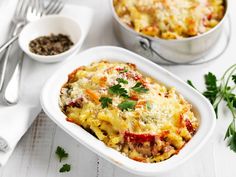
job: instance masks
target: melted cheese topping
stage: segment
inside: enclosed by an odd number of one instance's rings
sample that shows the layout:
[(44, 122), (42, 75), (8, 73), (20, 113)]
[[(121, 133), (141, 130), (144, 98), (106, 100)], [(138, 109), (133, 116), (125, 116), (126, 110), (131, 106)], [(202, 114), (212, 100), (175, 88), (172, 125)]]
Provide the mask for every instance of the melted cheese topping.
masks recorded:
[(189, 37), (198, 35), (203, 33), (209, 30), (217, 25), (223, 17), (225, 9), (224, 6), (224, 0), (114, 0), (114, 4), (115, 10), (118, 15), (123, 22), (136, 31), (152, 37), (157, 37), (165, 39), (173, 39)]
[[(189, 141), (197, 129), (198, 125), (198, 120), (191, 110), (191, 106), (181, 95), (176, 92), (175, 88), (168, 88), (151, 78), (140, 73), (134, 64), (126, 63), (121, 63), (102, 61), (97, 63), (93, 63), (88, 66), (83, 66), (77, 69), (70, 74), (67, 81), (61, 89), (60, 100), (60, 106), (62, 110), (66, 115), (68, 121), (78, 124), (102, 141), (108, 146), (114, 148), (130, 158), (138, 161), (147, 162), (158, 162), (167, 159), (173, 155), (178, 153), (185, 143)], [(102, 98), (109, 99), (109, 102), (104, 102)]]

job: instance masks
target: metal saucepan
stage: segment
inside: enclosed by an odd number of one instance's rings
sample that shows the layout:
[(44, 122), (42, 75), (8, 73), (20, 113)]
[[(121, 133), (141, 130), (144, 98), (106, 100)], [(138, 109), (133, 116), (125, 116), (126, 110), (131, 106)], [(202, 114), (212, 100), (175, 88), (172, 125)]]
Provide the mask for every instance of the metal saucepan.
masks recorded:
[(210, 51), (217, 42), (220, 36), (223, 26), (225, 20), (228, 12), (228, 2), (229, 1), (225, 0), (225, 13), (223, 19), (215, 27), (208, 31), (204, 33), (197, 36), (187, 38), (179, 39), (168, 40), (159, 38), (152, 37), (138, 33), (128, 26), (121, 21), (115, 11), (113, 4), (113, 0), (110, 0), (110, 3), (114, 20), (114, 29), (118, 40), (127, 48), (141, 55), (150, 59), (155, 62), (161, 61), (160, 59), (164, 60), (168, 62), (179, 64), (180, 63), (189, 63), (200, 59)]

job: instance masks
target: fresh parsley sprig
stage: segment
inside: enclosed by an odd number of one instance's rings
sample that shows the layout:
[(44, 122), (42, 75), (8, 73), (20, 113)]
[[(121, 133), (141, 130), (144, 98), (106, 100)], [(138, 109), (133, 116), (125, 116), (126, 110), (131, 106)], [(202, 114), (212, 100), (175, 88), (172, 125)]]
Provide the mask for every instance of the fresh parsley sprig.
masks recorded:
[(129, 98), (127, 90), (120, 85), (121, 84), (117, 84), (115, 85), (114, 85), (110, 87), (109, 87), (108, 91), (110, 94), (114, 94), (119, 95), (126, 98)]
[(123, 112), (125, 110), (134, 109), (136, 104), (136, 101), (128, 100), (122, 102), (118, 105), (118, 109), (119, 107)]
[(60, 162), (63, 161), (61, 160), (68, 157), (68, 153), (66, 153), (64, 149), (62, 147), (58, 146), (57, 147), (56, 152), (55, 152), (57, 156), (58, 157)]
[[(234, 64), (226, 70), (221, 79), (217, 80), (216, 76), (212, 73), (210, 72), (204, 76), (205, 79), (206, 91), (203, 92), (203, 95), (207, 98), (208, 98), (212, 105), (216, 113), (216, 117), (218, 117), (218, 108), (219, 104), (223, 101), (225, 101), (227, 106), (231, 113), (233, 118), (230, 124), (227, 129), (225, 136), (226, 137), (224, 138), (228, 140), (228, 144), (229, 148), (235, 152), (236, 152), (236, 97), (235, 93), (236, 89), (236, 64)], [(189, 79), (188, 81), (186, 82), (194, 88), (196, 88)]]
[(102, 108), (104, 108), (108, 107), (109, 104), (112, 104), (112, 99), (107, 97), (102, 97), (98, 100), (101, 102)]
[(128, 81), (122, 78), (118, 78), (115, 80), (119, 83), (128, 84)]
[(145, 93), (149, 90), (146, 88), (145, 88), (141, 82), (137, 82), (139, 83), (136, 83), (136, 85), (132, 87), (133, 90), (139, 93)]
[(59, 172), (63, 173), (64, 172), (69, 172), (71, 168), (71, 165), (69, 164), (63, 164), (63, 165), (59, 170)]
[[(58, 145), (56, 150), (55, 153), (59, 159), (60, 163), (62, 160), (62, 159), (67, 158), (69, 156), (64, 149), (65, 148), (63, 148), (59, 146)], [(63, 164), (63, 165), (59, 170), (59, 172), (62, 172), (60, 173), (65, 172), (69, 172), (71, 168), (71, 165), (69, 164)]]

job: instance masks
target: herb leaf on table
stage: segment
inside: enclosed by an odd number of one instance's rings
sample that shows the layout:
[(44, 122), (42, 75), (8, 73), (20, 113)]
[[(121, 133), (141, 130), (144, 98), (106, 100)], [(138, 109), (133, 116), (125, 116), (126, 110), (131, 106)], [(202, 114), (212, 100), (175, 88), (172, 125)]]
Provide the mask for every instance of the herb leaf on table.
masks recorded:
[(210, 72), (204, 76), (205, 80), (206, 89), (207, 89), (204, 93), (203, 91), (203, 95), (209, 99), (212, 104), (214, 103), (217, 97), (218, 92), (217, 81), (216, 76)]
[(63, 158), (67, 158), (68, 157), (68, 153), (66, 153), (64, 149), (62, 147), (58, 146), (55, 153), (56, 153), (57, 156), (57, 158), (58, 156), (60, 163)]
[(59, 172), (63, 173), (64, 172), (69, 172), (71, 168), (71, 165), (69, 164), (62, 164), (64, 165), (60, 168)]

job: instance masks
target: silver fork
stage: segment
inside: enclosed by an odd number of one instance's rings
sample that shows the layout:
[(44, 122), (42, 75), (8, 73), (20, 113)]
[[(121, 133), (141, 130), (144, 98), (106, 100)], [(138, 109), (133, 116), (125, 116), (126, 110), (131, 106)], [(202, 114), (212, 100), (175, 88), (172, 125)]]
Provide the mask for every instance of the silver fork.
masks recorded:
[[(29, 2), (28, 1), (20, 0), (17, 5), (16, 9), (12, 22), (13, 27), (12, 30), (12, 37), (16, 36), (19, 31), (22, 27), (24, 23), (24, 19), (27, 11), (28, 11), (29, 6)], [(6, 68), (6, 67), (8, 60), (9, 56), (11, 47), (8, 47), (5, 54), (4, 58), (2, 58), (2, 67), (0, 71), (0, 91), (2, 88), (5, 76)]]
[[(49, 14), (55, 14), (59, 13), (62, 9), (64, 5), (61, 1), (53, 0), (50, 1), (50, 2), (45, 9), (44, 14), (41, 15), (43, 16)], [(14, 35), (6, 42), (0, 46), (0, 53), (1, 53), (10, 45), (16, 40), (18, 39), (18, 34)], [(19, 2), (17, 6), (20, 5)], [(57, 9), (55, 12), (54, 9)], [(23, 0), (19, 1), (20, 2)]]
[[(38, 2), (34, 0), (19, 0), (17, 6), (16, 5), (16, 10), (12, 21), (13, 25), (13, 32), (12, 37), (16, 39), (18, 38), (18, 35), (21, 30), (26, 23), (34, 20), (41, 17), (42, 13), (42, 8), (40, 8), (40, 4), (36, 3)], [(0, 91), (4, 94), (5, 94), (6, 82), (6, 77), (7, 67), (9, 59), (9, 55), (12, 50), (12, 45), (10, 45), (6, 50), (5, 56), (2, 59), (2, 67), (0, 71)], [(18, 55), (21, 59), (23, 56), (23, 54), (20, 50)], [(15, 48), (19, 48), (18, 46)]]
[[(41, 15), (43, 16), (49, 14), (55, 14), (59, 13), (62, 9), (64, 4), (61, 1), (54, 0), (50, 1), (50, 2), (45, 9), (44, 14)], [(18, 33), (17, 35), (13, 35), (9, 40), (0, 46), (0, 53), (1, 53), (10, 45), (18, 38)], [(19, 6), (20, 4), (19, 2), (17, 6), (18, 7), (21, 7)], [(54, 9), (58, 9), (55, 11), (54, 13)], [(20, 2), (23, 0), (19, 1)], [(20, 8), (16, 8), (18, 9)]]
[[(21, 72), (23, 61), (23, 52), (21, 52), (22, 54), (17, 64), (14, 72), (7, 85), (6, 86), (4, 91), (3, 92), (3, 101), (9, 105), (15, 104), (18, 102), (19, 98), (20, 80)], [(43, 7), (43, 2), (39, 0), (35, 0), (35, 4), (36, 8), (32, 9), (36, 12), (33, 14), (31, 14), (33, 13), (28, 14), (28, 19), (34, 20), (40, 17), (36, 16), (38, 15), (33, 15), (35, 14), (37, 14), (37, 9), (42, 9), (42, 14), (41, 12), (40, 16), (45, 16), (51, 14), (57, 14), (63, 9), (64, 5), (65, 4), (61, 1), (55, 0), (51, 0), (46, 7)], [(30, 14), (33, 17), (29, 17)]]

